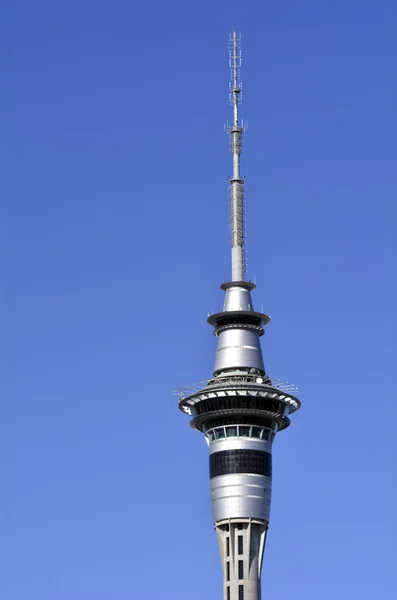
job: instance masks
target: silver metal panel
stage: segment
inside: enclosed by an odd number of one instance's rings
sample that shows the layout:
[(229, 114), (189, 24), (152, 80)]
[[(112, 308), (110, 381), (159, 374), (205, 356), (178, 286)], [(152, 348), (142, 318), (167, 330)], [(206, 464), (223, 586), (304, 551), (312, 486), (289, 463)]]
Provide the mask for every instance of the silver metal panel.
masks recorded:
[(240, 247), (234, 247), (231, 249), (232, 261), (232, 280), (241, 280), (245, 273), (245, 255), (244, 248)]
[(212, 503), (213, 519), (215, 521), (232, 518), (254, 518), (269, 521), (270, 517), (271, 495), (271, 478), (260, 475), (248, 474), (232, 474), (215, 477), (210, 480), (211, 499)]
[(272, 443), (268, 440), (264, 440), (252, 438), (238, 437), (231, 437), (229, 438), (224, 438), (210, 442), (209, 449), (209, 454), (222, 451), (234, 449), (247, 449), (260, 450), (272, 453)]
[(223, 331), (219, 334), (214, 371), (215, 372), (222, 370), (241, 367), (244, 368), (254, 368), (265, 371), (259, 336), (256, 331), (240, 329), (231, 329)]
[(231, 287), (226, 290), (226, 292), (223, 310), (226, 311), (237, 311), (241, 310), (248, 311), (254, 311), (250, 292), (248, 289), (240, 287)]

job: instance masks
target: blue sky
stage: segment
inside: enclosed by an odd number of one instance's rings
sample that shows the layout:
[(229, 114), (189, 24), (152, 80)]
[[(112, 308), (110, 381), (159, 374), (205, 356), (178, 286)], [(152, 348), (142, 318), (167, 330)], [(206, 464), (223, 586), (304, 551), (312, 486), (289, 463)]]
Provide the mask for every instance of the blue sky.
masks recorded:
[(167, 598), (197, 600), (222, 598), (221, 566), (211, 520), (206, 443), (177, 409), (173, 388), (211, 376), (216, 343), (205, 317), (222, 306), (221, 282), (229, 280), (227, 185), (232, 163), (223, 126), (229, 117), (227, 39), (232, 23), (243, 35), (243, 118), (248, 124), (242, 164), (247, 196), (248, 277), (258, 282), (253, 301), (273, 318), (263, 339), (264, 361), (271, 376), (296, 383), (301, 391), (302, 407), (290, 428), (275, 440), (272, 518), (263, 571), (263, 597), (314, 600), (393, 598), (395, 587), (396, 491), (395, 276), (396, 111), (392, 77), (396, 64), (396, 7), (391, 0), (216, 2), (163, 2), (18, 0), (6, 3), (3, 27), (5, 99), (4, 305), (3, 346), (4, 382), (0, 426), (2, 453), (2, 548), (4, 569), (0, 591), (4, 600), (116, 600)]

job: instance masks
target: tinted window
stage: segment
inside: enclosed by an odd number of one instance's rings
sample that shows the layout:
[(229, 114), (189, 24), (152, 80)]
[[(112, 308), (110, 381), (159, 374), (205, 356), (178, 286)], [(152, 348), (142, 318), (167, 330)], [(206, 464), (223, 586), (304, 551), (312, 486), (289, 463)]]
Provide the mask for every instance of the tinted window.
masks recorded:
[(237, 435), (237, 427), (227, 427), (226, 430), (226, 436), (229, 437), (236, 437)]
[(238, 563), (238, 579), (240, 579), (240, 580), (244, 578), (244, 565), (243, 560), (239, 560)]
[(239, 426), (239, 434), (240, 436), (249, 437), (250, 431), (250, 427), (248, 426)]
[(242, 449), (235, 449), (212, 453), (209, 458), (210, 468), (210, 478), (222, 475), (241, 473), (251, 473), (271, 477), (271, 454), (260, 450)]
[(260, 438), (261, 436), (262, 429), (259, 427), (252, 427), (252, 437), (255, 438)]
[(238, 554), (241, 555), (243, 554), (243, 536), (238, 536)]

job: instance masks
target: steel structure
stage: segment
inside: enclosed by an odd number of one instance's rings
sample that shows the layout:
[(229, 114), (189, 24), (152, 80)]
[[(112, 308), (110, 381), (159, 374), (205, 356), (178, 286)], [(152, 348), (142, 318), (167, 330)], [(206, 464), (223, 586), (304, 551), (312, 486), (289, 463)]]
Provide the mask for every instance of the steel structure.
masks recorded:
[(272, 470), (272, 444), (277, 432), (290, 426), (289, 415), (300, 408), (296, 386), (272, 379), (266, 374), (260, 342), (265, 326), (270, 320), (268, 316), (254, 310), (251, 294), (256, 285), (245, 280), (244, 181), (240, 173), (240, 161), (244, 125), (239, 119), (239, 105), (241, 98), (240, 66), (241, 62), (241, 38), (234, 30), (230, 37), (230, 61), (231, 73), (230, 96), (233, 107), (233, 123), (228, 129), (233, 160), (233, 175), (230, 181), (230, 215), (232, 280), (220, 286), (225, 292), (223, 311), (208, 317), (208, 323), (214, 327), (214, 333), (218, 340), (213, 378), (178, 390), (180, 409), (191, 417), (190, 426), (204, 434), (209, 448), (210, 486), (214, 522), (219, 544), (224, 576), (224, 600), (261, 600), (261, 568), (270, 515)]

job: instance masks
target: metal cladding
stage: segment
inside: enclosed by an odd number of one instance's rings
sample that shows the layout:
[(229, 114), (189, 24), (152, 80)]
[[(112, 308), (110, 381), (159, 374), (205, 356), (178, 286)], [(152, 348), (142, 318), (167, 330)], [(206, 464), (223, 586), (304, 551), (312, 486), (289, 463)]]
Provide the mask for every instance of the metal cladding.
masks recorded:
[(263, 335), (263, 327), (270, 319), (265, 315), (254, 311), (251, 296), (251, 291), (255, 286), (249, 282), (238, 281), (222, 285), (226, 292), (223, 312), (209, 317), (208, 322), (215, 327), (214, 333), (218, 338), (218, 344), (214, 369), (214, 374), (229, 369), (256, 369), (264, 374), (265, 370), (259, 336)]
[(258, 333), (254, 330), (236, 328), (222, 331), (219, 335), (218, 345), (214, 370), (215, 373), (231, 368), (247, 368), (251, 367), (263, 372), (265, 371)]
[(214, 522), (232, 518), (253, 518), (269, 522), (271, 495), (272, 443), (268, 440), (237, 436), (224, 439), (216, 439), (210, 443), (209, 449), (210, 455), (210, 485)]
[(230, 89), (234, 117), (232, 126), (228, 128), (233, 158), (233, 177), (230, 181), (230, 216), (232, 263), (232, 281), (220, 286), (226, 293), (222, 312), (210, 315), (208, 321), (218, 339), (214, 368), (212, 378), (178, 390), (179, 408), (191, 417), (191, 427), (204, 434), (209, 448), (209, 475), (213, 517), (221, 556), (224, 579), (224, 600), (261, 600), (261, 568), (270, 515), (272, 479), (272, 446), (276, 433), (290, 426), (289, 416), (301, 407), (295, 386), (272, 379), (266, 372), (260, 342), (265, 326), (270, 320), (268, 316), (254, 310), (251, 293), (256, 287), (245, 279), (244, 198), (243, 180), (240, 175), (240, 161), (243, 127), (238, 118), (238, 105), (241, 100), (241, 84), (239, 78), (241, 60), (240, 37), (233, 30), (230, 51), (232, 78)]

